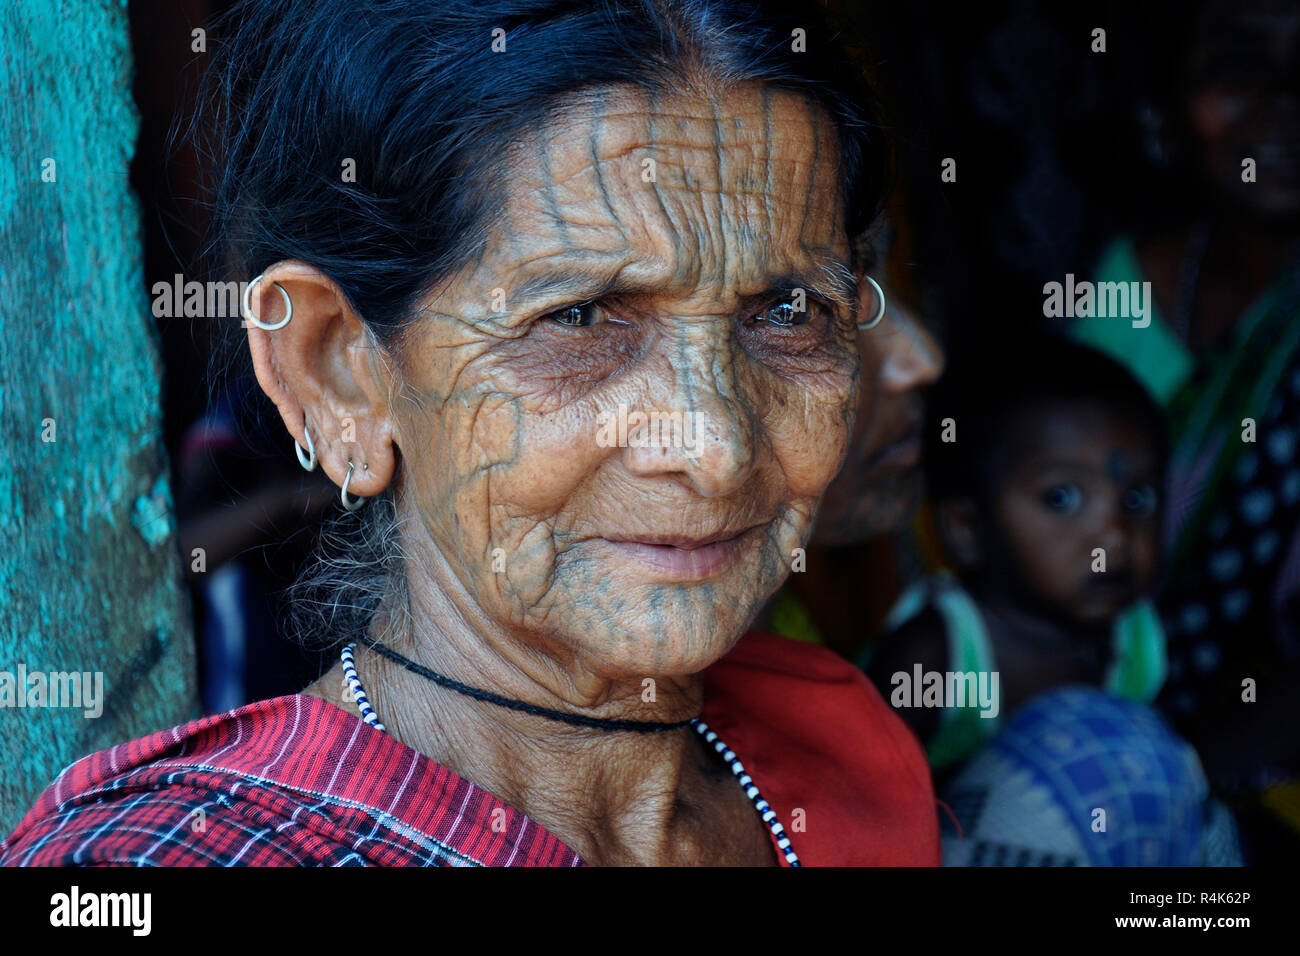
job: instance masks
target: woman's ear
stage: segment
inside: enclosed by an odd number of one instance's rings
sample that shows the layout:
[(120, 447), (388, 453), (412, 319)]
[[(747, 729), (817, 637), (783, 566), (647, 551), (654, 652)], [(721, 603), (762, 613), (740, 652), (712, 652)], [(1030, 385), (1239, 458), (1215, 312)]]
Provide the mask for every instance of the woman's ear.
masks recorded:
[(969, 498), (943, 499), (936, 503), (935, 512), (936, 523), (946, 551), (963, 569), (977, 567), (984, 561), (984, 555), (980, 540), (980, 526), (979, 513), (975, 502)]
[(244, 319), (258, 384), (275, 404), (291, 436), (307, 449), (304, 427), (309, 430), (321, 468), (341, 487), (353, 462), (349, 495), (368, 497), (384, 491), (396, 471), (389, 398), (391, 381), (384, 352), (352, 309), (345, 295), (327, 275), (300, 261), (282, 261), (268, 268), (249, 293), (250, 313), (268, 326), (286, 318), (286, 294), (293, 314), (286, 325), (269, 332)]

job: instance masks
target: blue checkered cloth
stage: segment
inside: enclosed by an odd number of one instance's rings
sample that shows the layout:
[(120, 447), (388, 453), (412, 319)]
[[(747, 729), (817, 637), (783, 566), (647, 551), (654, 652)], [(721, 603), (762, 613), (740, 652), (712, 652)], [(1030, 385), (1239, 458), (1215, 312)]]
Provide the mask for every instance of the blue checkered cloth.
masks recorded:
[(943, 833), (944, 865), (1032, 865), (1175, 866), (1240, 863), (1230, 817), (1209, 798), (1207, 782), (1195, 752), (1152, 709), (1088, 687), (1068, 687), (1051, 691), (1020, 707), (1000, 734), (958, 774), (942, 793), (964, 833), (945, 820)]

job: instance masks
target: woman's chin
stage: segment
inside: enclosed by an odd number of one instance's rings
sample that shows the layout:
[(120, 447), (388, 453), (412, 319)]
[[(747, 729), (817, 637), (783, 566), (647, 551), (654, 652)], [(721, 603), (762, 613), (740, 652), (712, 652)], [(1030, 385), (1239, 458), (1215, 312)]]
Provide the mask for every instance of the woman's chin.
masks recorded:
[(717, 611), (704, 614), (682, 608), (674, 610), (665, 607), (655, 620), (649, 620), (644, 616), (630, 615), (627, 620), (611, 621), (613, 637), (605, 637), (579, 630), (571, 633), (570, 640), (579, 645), (579, 653), (592, 671), (615, 680), (642, 680), (646, 678), (681, 677), (699, 673), (727, 654), (739, 639), (749, 623), (749, 617)]

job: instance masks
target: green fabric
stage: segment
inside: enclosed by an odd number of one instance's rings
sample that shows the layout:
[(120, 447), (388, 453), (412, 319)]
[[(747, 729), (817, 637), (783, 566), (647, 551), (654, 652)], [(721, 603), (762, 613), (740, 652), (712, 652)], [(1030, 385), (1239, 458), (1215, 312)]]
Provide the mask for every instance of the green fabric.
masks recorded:
[[(935, 606), (945, 623), (949, 661), (947, 669), (954, 672), (992, 673), (995, 669), (991, 640), (981, 612), (969, 594), (946, 574), (932, 593)], [(937, 770), (964, 760), (996, 735), (1003, 722), (1000, 705), (998, 715), (991, 718), (982, 716), (977, 702), (968, 701), (965, 707), (949, 707), (942, 710), (938, 729), (926, 746), (926, 753), (932, 768)]]
[[(887, 628), (894, 630), (919, 613), (928, 604), (934, 606), (944, 621), (948, 653), (947, 671), (956, 672), (992, 673), (996, 668), (991, 638), (978, 605), (951, 574), (943, 572), (913, 585), (902, 594), (887, 620)], [(1115, 696), (1141, 703), (1151, 703), (1159, 693), (1168, 671), (1164, 631), (1153, 602), (1143, 599), (1122, 612), (1112, 624), (1112, 655), (1103, 683), (1104, 689)], [(967, 759), (995, 736), (1002, 725), (1002, 707), (995, 718), (981, 717), (978, 702), (969, 702), (963, 707), (943, 708), (938, 728), (925, 748), (932, 769), (937, 771)]]
[(1144, 598), (1129, 608), (1114, 621), (1112, 657), (1104, 683), (1105, 690), (1117, 697), (1140, 703), (1149, 703), (1155, 699), (1167, 676), (1167, 660), (1164, 630), (1154, 603)]
[[(1131, 322), (1099, 317), (1074, 319), (1069, 332), (1078, 341), (1106, 353), (1128, 369), (1169, 412), (1171, 447), (1170, 474), (1177, 476), (1196, 474), (1204, 462), (1210, 464), (1195, 492), (1197, 506), (1178, 529), (1169, 567), (1176, 574), (1201, 536), (1217, 502), (1217, 490), (1246, 444), (1239, 440), (1243, 418), (1261, 419), (1280, 377), (1300, 343), (1300, 302), (1297, 297), (1300, 269), (1290, 268), (1248, 307), (1234, 327), (1228, 347), (1211, 352), (1199, 363), (1151, 303), (1151, 325), (1133, 329)], [(1106, 246), (1095, 271), (1095, 281), (1145, 282), (1132, 237), (1119, 237)]]
[(1230, 347), (1207, 355), (1203, 372), (1176, 396), (1170, 405), (1172, 452), (1170, 468), (1174, 475), (1193, 473), (1201, 461), (1213, 462), (1203, 482), (1197, 487), (1197, 509), (1180, 525), (1170, 567), (1176, 574), (1201, 537), (1218, 501), (1218, 488), (1248, 444), (1240, 440), (1243, 419), (1250, 418), (1257, 423), (1265, 416), (1268, 403), (1300, 343), (1300, 267), (1293, 267), (1264, 291), (1242, 314), (1234, 329)]
[(774, 598), (769, 613), (768, 629), (773, 633), (804, 642), (823, 645), (824, 640), (806, 607), (789, 587), (781, 589)]
[[(1076, 340), (1109, 355), (1128, 369), (1161, 405), (1167, 406), (1191, 376), (1195, 366), (1194, 358), (1172, 330), (1153, 302), (1149, 301), (1151, 322), (1147, 327), (1134, 327), (1129, 319), (1110, 317), (1081, 317), (1071, 320), (1070, 333)], [(1093, 282), (1145, 282), (1132, 237), (1121, 237), (1108, 244), (1098, 261)]]

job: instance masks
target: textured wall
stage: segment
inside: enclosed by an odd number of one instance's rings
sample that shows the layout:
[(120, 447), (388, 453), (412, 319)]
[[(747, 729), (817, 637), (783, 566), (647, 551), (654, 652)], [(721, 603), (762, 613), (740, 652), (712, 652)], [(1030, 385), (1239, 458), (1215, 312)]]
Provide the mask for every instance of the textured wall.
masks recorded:
[(0, 321), (0, 705), (5, 671), (103, 672), (103, 715), (91, 720), (75, 709), (0, 707), (0, 836), (6, 835), (62, 766), (89, 752), (196, 715), (193, 644), (175, 540), (166, 464), (160, 444), (160, 373), (155, 332), (141, 273), (139, 212), (127, 178), (138, 125), (131, 100), (131, 59), (125, 2), (8, 0), (0, 5)]

